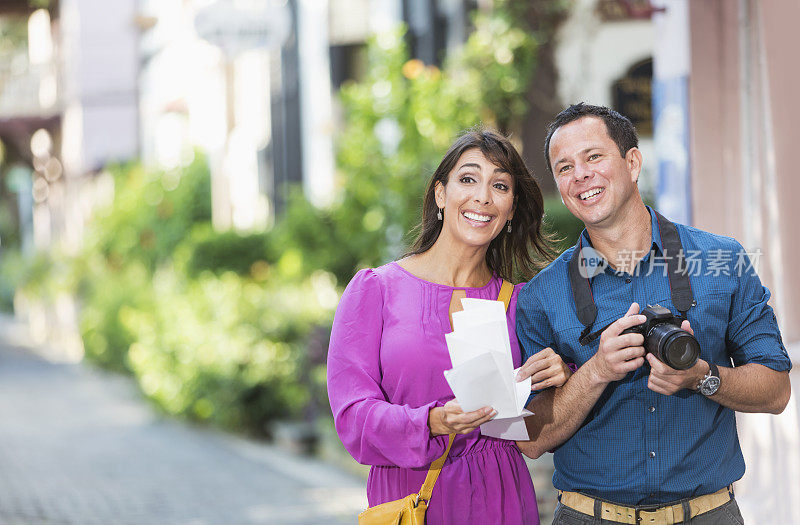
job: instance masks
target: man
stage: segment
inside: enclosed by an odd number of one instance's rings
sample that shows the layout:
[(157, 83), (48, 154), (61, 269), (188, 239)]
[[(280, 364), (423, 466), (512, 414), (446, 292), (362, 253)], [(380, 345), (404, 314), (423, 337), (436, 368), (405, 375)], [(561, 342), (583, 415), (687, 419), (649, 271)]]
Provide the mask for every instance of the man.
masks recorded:
[[(742, 477), (745, 467), (737, 436), (734, 411), (781, 413), (790, 399), (789, 362), (769, 300), (770, 293), (762, 285), (741, 245), (732, 239), (669, 222), (644, 204), (636, 186), (643, 162), (634, 128), (629, 119), (610, 109), (580, 103), (565, 109), (550, 126), (544, 149), (547, 162), (566, 207), (586, 225), (577, 246), (566, 251), (522, 289), (518, 298), (517, 331), (525, 358), (549, 346), (579, 368), (562, 388), (543, 390), (528, 405), (535, 415), (526, 419), (532, 441), (519, 443), (520, 449), (533, 458), (556, 446), (554, 484), (560, 494), (554, 524), (669, 523), (717, 524), (742, 522), (730, 485)], [(678, 317), (681, 329), (695, 335), (701, 352), (695, 364), (679, 371), (645, 350), (645, 335), (622, 332), (645, 322), (639, 306), (660, 305)], [(545, 362), (527, 361), (518, 378), (532, 376), (534, 385)]]

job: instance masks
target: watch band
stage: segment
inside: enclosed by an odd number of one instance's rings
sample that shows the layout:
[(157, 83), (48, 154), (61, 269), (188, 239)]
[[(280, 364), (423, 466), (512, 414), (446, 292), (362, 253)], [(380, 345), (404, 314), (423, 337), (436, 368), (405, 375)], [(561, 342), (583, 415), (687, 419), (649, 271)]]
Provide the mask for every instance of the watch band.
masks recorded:
[(719, 370), (716, 364), (712, 362), (708, 362), (709, 370), (707, 374), (703, 377), (698, 386), (697, 391), (704, 396), (711, 396), (715, 394), (719, 388), (720, 384)]

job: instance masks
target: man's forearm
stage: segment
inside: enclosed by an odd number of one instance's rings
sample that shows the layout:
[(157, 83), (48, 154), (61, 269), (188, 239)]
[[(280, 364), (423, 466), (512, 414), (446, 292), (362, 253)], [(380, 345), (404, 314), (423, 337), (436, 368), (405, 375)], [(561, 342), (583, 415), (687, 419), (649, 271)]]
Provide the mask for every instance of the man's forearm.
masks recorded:
[(583, 366), (576, 371), (562, 387), (547, 390), (538, 394), (527, 407), (535, 414), (525, 419), (530, 441), (517, 443), (521, 451), (529, 457), (535, 458), (563, 443), (576, 432), (594, 406), (607, 385), (595, 377), (589, 366)]
[(781, 413), (788, 403), (791, 393), (791, 386), (788, 372), (779, 372), (759, 364), (751, 363), (733, 368), (719, 367), (720, 381), (720, 388), (710, 399), (724, 406), (740, 412), (772, 413), (777, 414)]

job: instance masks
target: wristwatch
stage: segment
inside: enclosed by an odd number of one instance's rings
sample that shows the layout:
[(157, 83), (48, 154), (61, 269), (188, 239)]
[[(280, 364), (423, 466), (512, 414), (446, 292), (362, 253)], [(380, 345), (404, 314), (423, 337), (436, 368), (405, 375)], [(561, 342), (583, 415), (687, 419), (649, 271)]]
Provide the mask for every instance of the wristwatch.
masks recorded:
[(709, 371), (701, 380), (698, 386), (698, 391), (705, 396), (711, 396), (717, 392), (720, 386), (720, 380), (718, 366), (712, 362), (709, 362)]

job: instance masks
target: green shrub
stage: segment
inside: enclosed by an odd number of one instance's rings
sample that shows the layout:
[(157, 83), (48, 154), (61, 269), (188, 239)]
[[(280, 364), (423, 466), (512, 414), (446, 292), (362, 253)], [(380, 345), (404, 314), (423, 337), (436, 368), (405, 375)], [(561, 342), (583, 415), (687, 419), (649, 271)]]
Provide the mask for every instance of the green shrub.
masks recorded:
[(85, 356), (90, 361), (105, 368), (117, 371), (129, 371), (127, 356), (131, 344), (135, 342), (138, 335), (123, 324), (122, 320), (129, 312), (141, 310), (146, 311), (152, 309), (157, 302), (150, 285), (151, 277), (146, 267), (140, 262), (133, 262), (119, 268), (110, 267), (95, 258), (93, 269), (80, 297), (82, 305), (79, 322), (79, 328), (84, 345)]
[(185, 167), (165, 172), (149, 170), (137, 162), (112, 168), (115, 187), (113, 200), (110, 205), (97, 211), (86, 236), (88, 241), (86, 253), (98, 253), (104, 256), (110, 265), (118, 267), (134, 262), (140, 262), (151, 272), (160, 264), (170, 259), (174, 249), (185, 238), (197, 223), (211, 221), (210, 175), (204, 157), (197, 153), (192, 163)]
[(204, 271), (209, 271), (220, 274), (229, 270), (241, 275), (250, 275), (266, 265), (274, 263), (278, 259), (277, 250), (272, 246), (270, 234), (264, 232), (252, 233), (241, 233), (234, 231), (219, 232), (215, 230), (207, 223), (203, 223), (194, 229), (189, 237), (180, 248), (186, 251), (186, 270), (190, 276), (195, 276)]
[(275, 418), (296, 416), (308, 400), (308, 387), (300, 381), (300, 369), (304, 364), (302, 342), (313, 326), (329, 318), (338, 297), (330, 274), (318, 273), (301, 284), (285, 285), (273, 282), (258, 283), (229, 272), (217, 277), (205, 272), (197, 280), (187, 280), (170, 270), (160, 270), (154, 279), (154, 291), (158, 299), (151, 309), (122, 311), (122, 324), (137, 337), (128, 355), (129, 364), (144, 392), (168, 413), (200, 421), (209, 421), (226, 428), (245, 430), (251, 433), (265, 434), (268, 422)]

